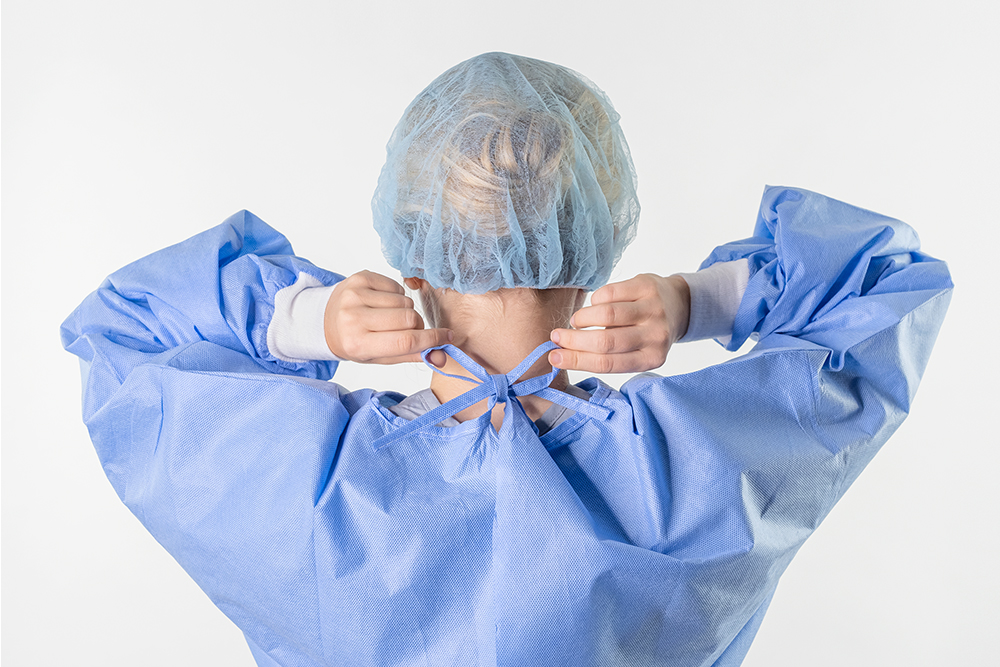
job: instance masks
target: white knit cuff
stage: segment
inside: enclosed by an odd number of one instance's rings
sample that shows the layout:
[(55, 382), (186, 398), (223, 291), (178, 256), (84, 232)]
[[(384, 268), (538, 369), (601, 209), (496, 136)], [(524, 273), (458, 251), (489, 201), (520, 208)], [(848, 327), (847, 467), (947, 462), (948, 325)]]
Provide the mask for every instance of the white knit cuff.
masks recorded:
[(698, 272), (677, 274), (683, 277), (689, 286), (691, 295), (690, 319), (687, 331), (681, 342), (716, 338), (725, 345), (731, 337), (736, 316), (749, 279), (749, 262), (745, 259), (728, 262), (720, 262)]
[(325, 286), (315, 277), (300, 272), (295, 283), (279, 291), (275, 296), (275, 310), (267, 331), (267, 345), (272, 355), (284, 361), (293, 362), (324, 360), (340, 360), (329, 348), (326, 342), (324, 322), (326, 307), (335, 286)]

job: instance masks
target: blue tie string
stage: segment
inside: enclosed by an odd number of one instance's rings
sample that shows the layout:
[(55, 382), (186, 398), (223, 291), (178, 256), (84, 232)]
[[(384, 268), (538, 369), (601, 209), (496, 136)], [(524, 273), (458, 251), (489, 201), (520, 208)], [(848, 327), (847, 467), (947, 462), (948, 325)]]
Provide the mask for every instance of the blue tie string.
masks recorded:
[[(461, 350), (451, 344), (430, 348), (422, 353), (423, 360), (433, 371), (445, 376), (460, 379), (477, 385), (468, 391), (375, 440), (373, 446), (377, 451), (421, 429), (438, 424), (480, 401), (488, 399), (488, 412), (498, 403), (506, 403), (509, 396), (516, 401), (517, 397), (533, 394), (594, 419), (603, 420), (609, 418), (613, 411), (605, 406), (597, 405), (562, 392), (553, 390), (549, 386), (559, 372), (556, 367), (544, 375), (518, 381), (537, 361), (540, 357), (557, 347), (553, 342), (545, 342), (534, 350), (511, 371), (505, 374), (490, 374)], [(465, 376), (445, 373), (429, 362), (429, 354), (436, 350), (442, 350), (475, 377), (471, 378)]]

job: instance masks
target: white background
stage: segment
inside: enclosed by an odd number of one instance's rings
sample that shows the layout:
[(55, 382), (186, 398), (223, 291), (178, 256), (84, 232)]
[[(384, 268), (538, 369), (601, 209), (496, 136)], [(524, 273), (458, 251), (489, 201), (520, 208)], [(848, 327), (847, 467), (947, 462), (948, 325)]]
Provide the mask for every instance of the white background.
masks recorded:
[[(502, 50), (558, 62), (584, 73), (606, 90), (620, 112), (639, 176), (642, 211), (639, 239), (626, 253), (615, 277), (694, 270), (714, 245), (750, 235), (764, 184), (800, 186), (905, 220), (920, 232), (926, 252), (949, 261), (957, 289), (913, 413), (788, 568), (745, 665), (983, 665), (996, 658), (999, 544), (996, 355), (1000, 90), (1000, 19), (995, 2), (857, 2), (502, 2), (87, 2), (5, 0), (2, 19), (3, 423), (3, 655), (8, 665), (253, 665), (241, 635), (125, 509), (104, 477), (80, 419), (77, 360), (59, 348), (58, 324), (107, 273), (248, 208), (290, 237), (298, 253), (345, 275), (366, 268), (387, 273), (368, 206), (390, 132), (407, 103), (442, 70), (481, 51)], [(337, 376), (340, 384), (414, 391), (428, 381), (417, 367), (344, 367)], [(713, 342), (677, 346), (662, 372), (681, 372), (728, 358)]]

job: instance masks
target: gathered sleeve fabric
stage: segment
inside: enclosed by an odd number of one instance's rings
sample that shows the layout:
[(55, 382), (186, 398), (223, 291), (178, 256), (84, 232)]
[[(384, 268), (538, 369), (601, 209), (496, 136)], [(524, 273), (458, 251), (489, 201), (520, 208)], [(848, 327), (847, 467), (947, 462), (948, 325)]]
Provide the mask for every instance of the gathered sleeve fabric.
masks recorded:
[[(275, 356), (266, 344), (277, 293), (297, 283), (332, 285), (343, 278), (295, 256), (285, 237), (245, 210), (216, 227), (139, 260), (114, 273), (65, 320), (61, 331), (64, 347), (80, 358), (83, 371), (83, 416), (107, 476), (122, 500), (227, 615), (249, 634), (295, 637), (289, 647), (318, 645), (312, 508), (332, 470), (338, 443), (349, 418), (340, 386), (325, 381), (335, 373), (337, 361), (286, 361)], [(294, 664), (309, 664), (308, 647)]]
[(286, 238), (248, 211), (240, 211), (220, 225), (128, 265), (108, 277), (62, 324), (61, 335), (64, 347), (88, 365), (84, 419), (98, 410), (136, 367), (144, 363), (166, 363), (190, 345), (206, 342), (217, 348), (219, 358), (205, 361), (221, 370), (225, 359), (234, 360), (222, 350), (234, 351), (241, 358), (235, 363), (242, 369), (327, 380), (333, 376), (337, 365), (329, 360), (288, 362), (267, 349), (268, 327), (275, 313), (275, 298), (278, 292), (306, 281), (309, 286), (334, 284), (343, 278), (295, 256)]
[(676, 664), (739, 665), (782, 572), (798, 549), (907, 415), (950, 300), (952, 285), (946, 264), (920, 251), (917, 234), (905, 223), (804, 190), (771, 186), (765, 190), (753, 237), (716, 248), (702, 267), (745, 261), (750, 272), (729, 336), (718, 336), (727, 349), (736, 351), (749, 339), (757, 341), (749, 353), (700, 371), (671, 377), (639, 376), (624, 385), (641, 445), (633, 456), (656, 474), (645, 475), (646, 513), (632, 516), (629, 531), (636, 542), (684, 563), (688, 575), (672, 598), (678, 613), (705, 630), (699, 642), (690, 642)]
[(788, 335), (829, 350), (826, 368), (842, 370), (848, 350), (867, 338), (896, 325), (925, 302), (950, 290), (952, 285), (946, 264), (920, 251), (917, 233), (903, 222), (805, 190), (769, 186), (764, 195), (752, 238), (718, 247), (702, 265), (704, 269), (718, 262), (745, 259), (749, 262), (750, 277), (726, 349), (737, 350), (751, 335), (769, 348), (786, 345)]

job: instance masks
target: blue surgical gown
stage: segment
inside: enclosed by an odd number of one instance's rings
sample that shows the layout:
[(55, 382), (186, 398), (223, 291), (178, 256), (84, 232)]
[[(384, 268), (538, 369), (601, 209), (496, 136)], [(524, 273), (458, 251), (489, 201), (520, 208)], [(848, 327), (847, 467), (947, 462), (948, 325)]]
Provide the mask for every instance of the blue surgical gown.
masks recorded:
[(83, 414), (105, 472), (122, 500), (227, 616), (242, 629), (260, 666), (614, 665), (740, 665), (778, 583), (791, 558), (907, 414), (950, 298), (951, 284), (946, 264), (920, 252), (917, 234), (904, 223), (805, 190), (766, 188), (752, 237), (716, 248), (704, 265), (747, 258), (751, 273), (727, 347), (735, 351), (751, 336), (758, 341), (749, 353), (697, 372), (672, 377), (636, 376), (618, 391), (593, 378), (579, 384), (608, 418), (577, 414), (540, 436), (511, 398), (500, 433), (490, 428), (488, 415), (449, 429), (431, 425), (378, 449), (372, 443), (408, 423), (386, 408), (403, 398), (394, 392), (350, 391), (330, 381), (337, 362), (288, 363), (269, 354), (265, 338), (276, 294), (304, 272), (329, 285), (342, 278), (297, 257), (284, 237), (247, 211), (236, 214), (219, 226), (127, 266), (109, 277), (62, 325), (63, 345), (83, 361)]

